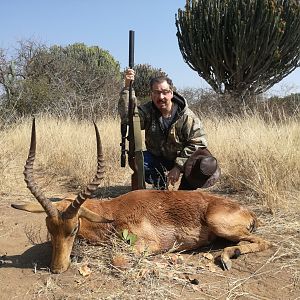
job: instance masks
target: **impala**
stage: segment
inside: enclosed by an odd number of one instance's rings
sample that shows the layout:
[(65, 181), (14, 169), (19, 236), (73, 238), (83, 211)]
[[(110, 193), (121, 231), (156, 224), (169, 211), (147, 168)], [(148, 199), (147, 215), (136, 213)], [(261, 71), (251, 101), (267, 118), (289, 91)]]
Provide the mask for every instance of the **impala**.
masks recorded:
[(233, 242), (247, 241), (248, 243), (224, 248), (221, 254), (221, 261), (225, 269), (231, 269), (231, 258), (242, 254), (261, 251), (270, 248), (270, 243), (252, 233), (257, 226), (258, 221), (254, 213), (234, 201), (227, 198), (200, 191), (174, 191), (140, 190), (133, 191), (110, 200), (90, 199), (91, 195), (97, 188), (104, 174), (104, 163), (100, 136), (96, 124), (94, 124), (96, 133), (97, 149), (97, 171), (94, 178), (73, 200), (65, 199), (58, 202), (51, 202), (40, 190), (33, 177), (33, 167), (36, 151), (36, 139), (35, 120), (33, 120), (29, 154), (25, 166), (24, 175), (28, 188), (39, 203), (30, 202), (23, 204), (12, 204), (13, 208), (19, 209), (31, 212), (47, 212), (46, 225), (51, 237), (52, 249), (51, 271), (56, 274), (66, 271), (69, 267), (71, 250), (76, 236), (83, 238), (92, 243), (99, 243), (108, 238), (110, 232), (121, 232), (125, 229), (138, 237), (133, 247), (139, 253), (146, 251), (155, 254), (170, 250), (176, 245), (179, 251), (196, 249), (209, 244), (217, 237), (221, 237)]

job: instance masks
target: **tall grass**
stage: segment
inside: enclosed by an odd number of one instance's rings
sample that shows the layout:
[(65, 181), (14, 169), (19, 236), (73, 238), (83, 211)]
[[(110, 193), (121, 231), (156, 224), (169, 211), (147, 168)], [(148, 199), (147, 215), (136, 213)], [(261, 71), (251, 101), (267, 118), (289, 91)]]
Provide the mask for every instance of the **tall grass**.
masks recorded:
[(295, 199), (299, 200), (300, 178), (300, 121), (292, 118), (279, 121), (265, 121), (257, 114), (227, 119), (219, 119), (205, 120), (205, 124), (209, 135), (209, 146), (217, 157), (221, 166), (223, 177), (222, 183), (225, 184), (238, 191), (245, 190), (251, 192), (267, 206), (271, 209), (280, 206), (289, 206), (289, 200)]
[[(222, 170), (221, 188), (229, 187), (234, 190), (252, 193), (256, 199), (271, 209), (278, 207), (289, 206), (292, 200), (299, 199), (300, 177), (300, 130), (299, 121), (292, 119), (285, 120), (281, 122), (266, 122), (256, 115), (225, 119), (202, 119), (208, 135), (209, 148), (218, 159)], [(92, 122), (82, 121), (76, 121), (69, 119), (56, 119), (45, 116), (36, 119), (37, 137), (37, 150), (35, 166), (37, 181), (41, 181), (46, 191), (48, 185), (66, 186), (73, 190), (87, 183), (95, 173), (96, 163), (96, 156), (95, 135)], [(7, 194), (18, 191), (24, 193), (26, 189), (22, 174), (29, 147), (31, 120), (26, 119), (11, 128), (1, 132), (0, 140), (2, 147), (0, 147), (0, 193)], [(118, 119), (106, 118), (98, 122), (106, 161), (106, 177), (103, 183), (103, 187), (129, 185), (131, 172), (128, 167), (124, 169), (120, 167), (120, 128)]]
[[(37, 140), (36, 159), (34, 167), (36, 175), (36, 181), (41, 182), (46, 191), (48, 185), (58, 186), (63, 185), (73, 191), (88, 182), (94, 176), (96, 169), (96, 143), (94, 126), (92, 122), (82, 121), (77, 121), (69, 119), (56, 119), (45, 116), (36, 120), (36, 130)], [(26, 187), (23, 179), (23, 168), (28, 154), (31, 130), (31, 125), (32, 119), (23, 120), (17, 125), (1, 132), (0, 140), (2, 147), (0, 147), (0, 193), (8, 194), (14, 190), (26, 191)], [(129, 185), (129, 168), (120, 168), (120, 147), (119, 120), (111, 119), (104, 119), (97, 124), (100, 131), (106, 163), (106, 177), (103, 181), (102, 186), (107, 187), (113, 185)]]

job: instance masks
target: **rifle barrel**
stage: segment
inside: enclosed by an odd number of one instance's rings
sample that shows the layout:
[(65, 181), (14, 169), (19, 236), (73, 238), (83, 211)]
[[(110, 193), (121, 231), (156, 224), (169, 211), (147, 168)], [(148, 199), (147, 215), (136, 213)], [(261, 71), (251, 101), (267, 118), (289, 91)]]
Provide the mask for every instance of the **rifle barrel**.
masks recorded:
[(129, 68), (133, 68), (134, 66), (134, 33), (136, 33), (132, 30), (130, 30), (129, 33)]

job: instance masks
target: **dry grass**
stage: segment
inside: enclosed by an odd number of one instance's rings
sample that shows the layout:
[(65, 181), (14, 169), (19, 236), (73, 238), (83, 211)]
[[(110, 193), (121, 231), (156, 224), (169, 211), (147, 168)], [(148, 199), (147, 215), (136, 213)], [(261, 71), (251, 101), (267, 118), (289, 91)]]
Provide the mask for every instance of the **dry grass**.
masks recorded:
[[(299, 121), (291, 119), (281, 123), (266, 123), (255, 115), (242, 118), (219, 120), (203, 119), (208, 134), (210, 149), (220, 161), (223, 174), (219, 189), (227, 187), (257, 196), (248, 202), (265, 223), (258, 233), (271, 240), (275, 246), (273, 252), (262, 253), (254, 260), (255, 255), (244, 255), (234, 262), (234, 269), (229, 273), (225, 273), (215, 265), (211, 256), (200, 252), (191, 254), (167, 253), (153, 257), (134, 255), (128, 245), (122, 242), (113, 235), (108, 244), (96, 247), (83, 243), (76, 246), (73, 252), (79, 257), (83, 257), (81, 263), (75, 260), (72, 264), (70, 272), (60, 275), (50, 274), (44, 270), (34, 270), (43, 279), (37, 282), (33, 297), (47, 299), (175, 299), (183, 298), (188, 299), (279, 299), (277, 295), (295, 294), (298, 290), (300, 274), (299, 247), (299, 217), (294, 205), (294, 200), (299, 199), (300, 142), (299, 131)], [(71, 120), (60, 120), (44, 117), (37, 119), (37, 155), (35, 167), (37, 180), (51, 197), (67, 190), (74, 191), (87, 182), (94, 174), (96, 165), (95, 156), (95, 137), (92, 122), (78, 122)], [(31, 120), (24, 120), (13, 128), (4, 130), (0, 136), (0, 143), (6, 147), (0, 147), (0, 193), (4, 195), (25, 196), (31, 197), (23, 181), (23, 166), (27, 156), (30, 137)], [(130, 169), (119, 168), (120, 147), (119, 120), (106, 119), (98, 122), (107, 163), (107, 175), (102, 188), (128, 186), (130, 181)], [(31, 243), (40, 243), (41, 239), (40, 229), (24, 228)], [(271, 210), (281, 207), (287, 208), (273, 216), (262, 211), (261, 203)], [(280, 285), (282, 274), (289, 275), (290, 281), (284, 286)], [(209, 248), (205, 250), (215, 257), (219, 255), (219, 249)], [(92, 273), (84, 277), (77, 272), (83, 269)], [(277, 284), (281, 288), (278, 293), (274, 288)]]
[(280, 207), (288, 207), (299, 200), (300, 174), (300, 121), (292, 118), (283, 122), (266, 122), (256, 115), (240, 118), (213, 120), (205, 120), (205, 124), (209, 135), (209, 145), (213, 152), (219, 160), (223, 175), (222, 183), (238, 191), (246, 191), (250, 192), (266, 206), (271, 210)]
[[(37, 135), (37, 150), (35, 166), (35, 171), (37, 179), (44, 187), (51, 185), (57, 185), (58, 194), (60, 190), (60, 185), (64, 185), (64, 191), (67, 187), (72, 191), (88, 182), (94, 176), (96, 165), (96, 153), (95, 134), (92, 122), (77, 122), (69, 119), (65, 120), (59, 120), (45, 117), (36, 120)], [(23, 180), (23, 167), (28, 154), (31, 128), (31, 120), (25, 120), (16, 126), (1, 133), (0, 140), (1, 144), (6, 146), (0, 148), (0, 193), (5, 194), (10, 194), (12, 187), (16, 192), (16, 187), (25, 190), (27, 189)], [(98, 124), (103, 142), (104, 153), (106, 160), (106, 170), (108, 175), (105, 179), (102, 186), (106, 187), (114, 185), (118, 185), (123, 186), (128, 184), (129, 172), (128, 168), (120, 168), (119, 133), (119, 125), (118, 120), (109, 119), (111, 120), (103, 120)]]
[[(219, 161), (222, 171), (221, 189), (228, 188), (232, 190), (249, 192), (272, 211), (277, 208), (284, 207), (288, 208), (299, 200), (300, 174), (300, 125), (298, 120), (290, 119), (279, 122), (266, 122), (256, 115), (241, 118), (223, 119), (203, 119), (209, 140), (209, 147)], [(73, 191), (88, 182), (95, 172), (95, 136), (92, 122), (83, 121), (79, 122), (68, 119), (60, 120), (47, 117), (37, 119), (37, 155), (35, 167), (36, 173), (43, 186), (56, 184), (58, 188), (63, 184)], [(1, 145), (6, 145), (0, 148), (0, 193), (8, 195), (17, 182), (21, 189), (26, 189), (23, 180), (23, 167), (27, 154), (29, 145), (31, 120), (24, 120), (19, 124), (2, 132), (0, 138)], [(120, 167), (120, 132), (118, 119), (105, 119), (98, 122), (103, 144), (107, 167), (107, 176), (103, 183), (104, 188), (112, 186), (128, 186), (130, 182), (130, 171), (128, 167), (124, 169)]]

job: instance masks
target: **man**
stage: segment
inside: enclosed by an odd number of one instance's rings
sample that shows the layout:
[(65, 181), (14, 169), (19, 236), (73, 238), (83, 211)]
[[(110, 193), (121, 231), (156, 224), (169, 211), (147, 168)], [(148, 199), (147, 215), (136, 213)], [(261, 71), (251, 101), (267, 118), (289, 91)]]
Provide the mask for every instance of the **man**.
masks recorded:
[[(174, 91), (174, 87), (171, 79), (165, 76), (161, 76), (152, 79), (150, 82), (151, 96), (151, 101), (138, 107), (141, 124), (141, 129), (145, 131), (145, 142), (147, 151), (144, 151), (144, 158), (145, 178), (146, 182), (151, 184), (158, 189), (166, 189), (169, 184), (174, 185), (179, 180), (181, 172), (183, 174), (179, 189), (187, 189), (191, 190), (200, 187), (207, 187), (213, 185), (220, 175), (220, 171), (216, 160), (207, 149), (207, 143), (204, 130), (202, 124), (199, 119), (188, 107), (186, 100), (180, 95)], [(133, 69), (127, 69), (125, 73), (125, 85), (120, 94), (120, 98), (118, 107), (122, 124), (127, 123), (128, 101), (130, 81), (134, 81), (135, 73)]]

